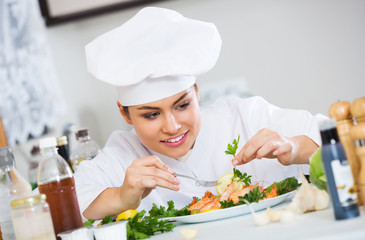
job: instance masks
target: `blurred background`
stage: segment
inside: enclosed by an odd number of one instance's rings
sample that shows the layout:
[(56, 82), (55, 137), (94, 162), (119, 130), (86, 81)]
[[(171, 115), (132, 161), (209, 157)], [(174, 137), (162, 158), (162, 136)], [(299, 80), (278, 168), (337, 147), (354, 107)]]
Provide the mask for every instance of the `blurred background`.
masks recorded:
[[(40, 137), (51, 135), (57, 137), (82, 127), (89, 127), (92, 138), (103, 147), (112, 131), (121, 129), (128, 130), (129, 126), (125, 124), (119, 113), (116, 103), (116, 93), (115, 88), (99, 81), (86, 72), (84, 46), (101, 34), (123, 24), (145, 6), (153, 6), (173, 9), (187, 17), (215, 23), (221, 35), (223, 44), (219, 60), (213, 70), (197, 79), (200, 90), (202, 105), (207, 104), (222, 95), (238, 95), (243, 97), (259, 95), (275, 105), (285, 108), (306, 109), (313, 114), (320, 113), (328, 115), (329, 106), (339, 100), (352, 101), (356, 98), (365, 96), (365, 1), (361, 0), (222, 0), (165, 0), (139, 4), (93, 16), (45, 26), (45, 21), (39, 17), (42, 21), (39, 32), (43, 37), (41, 47), (47, 50), (46, 58), (32, 60), (39, 62), (43, 60), (46, 67), (39, 68), (50, 70), (37, 85), (48, 84), (48, 88), (41, 89), (38, 95), (45, 97), (45, 93), (50, 93), (52, 105), (42, 106), (48, 109), (43, 119), (52, 116), (50, 120), (40, 125), (48, 128), (33, 134), (29, 137), (16, 139), (15, 135), (29, 136), (26, 131), (19, 133), (22, 127), (9, 126), (14, 122), (14, 118), (7, 118), (14, 109), (4, 105), (9, 98), (14, 99), (14, 96), (4, 97), (6, 91), (13, 86), (12, 81), (16, 81), (15, 74), (0, 86), (1, 95), (0, 112), (9, 141), (9, 145), (14, 149), (18, 170), (26, 177), (29, 164), (30, 150)], [(2, 57), (0, 61), (0, 82), (9, 68), (4, 61), (7, 53), (7, 34), (13, 34), (1, 28), (10, 21), (2, 13), (0, 26), (0, 44)], [(17, 1), (1, 0), (3, 13), (6, 5)], [(58, 9), (62, 8), (62, 2), (72, 8), (69, 1), (58, 1)], [(29, 77), (25, 82), (38, 81), (38, 77)], [(22, 20), (25, 25), (31, 16), (25, 15)], [(31, 35), (35, 28), (30, 28), (26, 33)], [(70, 138), (71, 152), (75, 142)], [(22, 92), (17, 92), (17, 96), (22, 99)], [(18, 108), (19, 114), (17, 120), (22, 114), (22, 110)], [(26, 120), (18, 126), (27, 125)], [(24, 99), (22, 105), (27, 104), (28, 100)]]

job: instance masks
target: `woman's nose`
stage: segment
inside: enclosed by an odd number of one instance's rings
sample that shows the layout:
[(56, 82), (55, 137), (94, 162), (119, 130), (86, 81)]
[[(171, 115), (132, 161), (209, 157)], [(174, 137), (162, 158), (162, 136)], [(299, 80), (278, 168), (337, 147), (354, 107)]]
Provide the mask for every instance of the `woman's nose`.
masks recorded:
[(173, 114), (167, 114), (165, 117), (163, 124), (162, 129), (163, 132), (169, 134), (175, 134), (180, 129), (181, 125), (177, 120)]

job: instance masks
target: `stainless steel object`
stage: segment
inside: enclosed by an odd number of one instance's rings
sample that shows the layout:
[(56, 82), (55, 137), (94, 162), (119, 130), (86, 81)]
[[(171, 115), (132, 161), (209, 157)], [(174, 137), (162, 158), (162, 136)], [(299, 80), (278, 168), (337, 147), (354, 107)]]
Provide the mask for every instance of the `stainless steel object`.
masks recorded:
[(184, 175), (176, 173), (172, 175), (174, 175), (174, 176), (186, 178), (193, 180), (194, 180), (197, 186), (210, 187), (216, 186), (217, 185), (217, 181), (208, 181), (199, 179), (195, 177)]

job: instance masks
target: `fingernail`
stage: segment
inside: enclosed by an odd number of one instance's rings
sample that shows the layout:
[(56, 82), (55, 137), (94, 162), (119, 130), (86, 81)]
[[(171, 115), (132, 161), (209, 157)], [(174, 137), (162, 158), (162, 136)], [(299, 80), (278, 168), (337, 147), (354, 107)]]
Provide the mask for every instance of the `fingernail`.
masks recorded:
[(178, 191), (180, 188), (180, 186), (179, 185), (175, 185), (173, 186), (174, 190)]
[(175, 176), (174, 181), (176, 184), (180, 184), (180, 180), (176, 177)]
[(277, 151), (276, 149), (273, 153), (273, 155), (278, 155), (279, 153), (278, 149)]
[(233, 160), (232, 163), (235, 167), (238, 163), (238, 160)]

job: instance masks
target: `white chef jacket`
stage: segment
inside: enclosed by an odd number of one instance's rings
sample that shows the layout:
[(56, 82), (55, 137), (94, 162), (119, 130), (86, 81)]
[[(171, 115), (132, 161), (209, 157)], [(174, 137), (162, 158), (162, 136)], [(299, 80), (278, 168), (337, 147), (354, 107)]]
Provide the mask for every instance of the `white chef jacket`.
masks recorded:
[[(116, 131), (111, 135), (102, 151), (91, 161), (83, 161), (75, 174), (76, 189), (81, 212), (83, 212), (98, 195), (107, 188), (122, 186), (126, 170), (135, 159), (152, 155), (156, 155), (172, 169), (178, 173), (192, 176), (195, 174), (199, 179), (208, 180), (217, 180), (222, 176), (233, 172), (233, 167), (231, 163), (233, 156), (224, 154), (228, 144), (240, 135), (240, 139), (237, 153), (250, 138), (263, 128), (268, 128), (288, 137), (299, 135), (306, 135), (320, 146), (320, 137), (317, 122), (325, 117), (321, 115), (312, 116), (308, 111), (300, 110), (282, 109), (270, 104), (261, 97), (254, 97), (242, 99), (235, 97), (223, 98), (208, 106), (201, 109), (202, 124), (201, 128), (189, 158), (184, 162), (154, 152), (145, 146), (139, 139), (134, 130), (129, 131)], [(275, 159), (263, 159), (252, 161), (246, 164), (236, 167), (242, 172), (252, 175), (252, 183), (258, 182), (266, 187), (275, 181), (279, 181), (292, 176), (299, 178), (299, 170), (308, 174), (309, 165), (296, 165), (284, 166)], [(191, 202), (193, 196), (202, 197), (207, 190), (216, 194), (215, 187), (206, 187), (198, 186), (191, 179), (179, 178), (181, 182), (179, 191), (177, 192), (167, 189), (158, 187), (142, 200), (138, 210), (150, 210), (153, 203), (166, 206), (168, 200), (174, 200), (176, 209), (183, 207)]]

